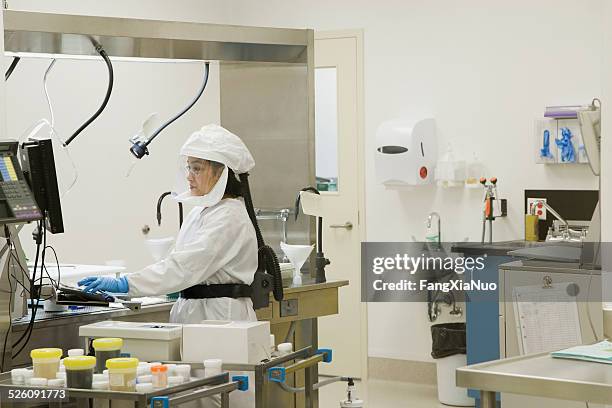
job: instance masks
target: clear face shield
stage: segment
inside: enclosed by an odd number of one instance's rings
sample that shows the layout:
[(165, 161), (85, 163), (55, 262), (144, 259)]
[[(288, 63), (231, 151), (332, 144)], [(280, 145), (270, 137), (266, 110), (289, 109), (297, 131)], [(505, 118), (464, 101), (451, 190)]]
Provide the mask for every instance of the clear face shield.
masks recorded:
[(181, 155), (178, 160), (176, 181), (173, 189), (172, 196), (176, 201), (191, 205), (205, 207), (211, 207), (218, 203), (223, 198), (227, 184), (228, 174), (228, 168), (224, 165), (219, 166), (217, 164), (204, 159), (188, 156)]

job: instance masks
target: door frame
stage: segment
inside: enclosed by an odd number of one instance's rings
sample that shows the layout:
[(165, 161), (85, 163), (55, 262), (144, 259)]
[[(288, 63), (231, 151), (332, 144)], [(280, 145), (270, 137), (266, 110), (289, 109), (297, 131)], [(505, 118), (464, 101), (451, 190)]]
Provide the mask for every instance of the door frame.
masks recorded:
[[(357, 122), (356, 126), (357, 132), (356, 139), (357, 139), (358, 185), (358, 220), (357, 225), (360, 242), (364, 242), (366, 238), (365, 210), (365, 148), (364, 115), (364, 56), (363, 45), (364, 29), (350, 29), (348, 30), (320, 31), (315, 31), (314, 36), (315, 41), (317, 40), (351, 38), (356, 40), (356, 68)], [(368, 336), (367, 303), (362, 302), (360, 307), (361, 329), (360, 337), (361, 351), (361, 376), (362, 380), (368, 379)], [(315, 70), (316, 68), (316, 54), (315, 56)], [(359, 285), (362, 283), (360, 278)]]

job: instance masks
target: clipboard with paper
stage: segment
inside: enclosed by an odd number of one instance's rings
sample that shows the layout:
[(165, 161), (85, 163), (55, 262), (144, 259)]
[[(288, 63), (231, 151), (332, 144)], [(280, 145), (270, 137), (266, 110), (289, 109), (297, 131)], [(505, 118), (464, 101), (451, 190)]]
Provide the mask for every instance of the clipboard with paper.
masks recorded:
[(575, 296), (567, 288), (574, 283), (565, 282), (542, 286), (538, 285), (518, 287), (513, 288), (513, 294), (516, 328), (521, 355), (545, 352), (562, 349), (582, 344), (582, 337), (578, 307)]

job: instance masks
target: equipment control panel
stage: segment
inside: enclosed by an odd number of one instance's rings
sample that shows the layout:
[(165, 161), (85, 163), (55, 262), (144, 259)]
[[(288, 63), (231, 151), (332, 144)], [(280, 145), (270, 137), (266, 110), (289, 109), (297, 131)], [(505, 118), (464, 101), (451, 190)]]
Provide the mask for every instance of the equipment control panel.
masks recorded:
[(2, 141), (0, 144), (0, 224), (28, 222), (42, 219), (43, 215), (37, 204), (31, 191), (25, 179), (19, 162), (17, 157), (18, 143), (15, 141)]

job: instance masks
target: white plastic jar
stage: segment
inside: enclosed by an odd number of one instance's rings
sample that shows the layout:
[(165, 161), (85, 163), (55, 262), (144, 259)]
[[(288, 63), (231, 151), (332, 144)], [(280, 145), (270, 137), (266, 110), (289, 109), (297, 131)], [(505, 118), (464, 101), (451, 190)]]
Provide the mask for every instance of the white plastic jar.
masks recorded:
[(59, 370), (60, 360), (63, 352), (62, 349), (56, 348), (42, 348), (40, 349), (35, 349), (31, 351), (30, 355), (32, 359), (34, 373), (32, 377), (39, 378), (54, 379), (56, 374)]
[(106, 365), (109, 370), (109, 383), (111, 391), (122, 391), (131, 392), (135, 391), (136, 380), (137, 376), (138, 359), (134, 358), (114, 358), (106, 361)]

